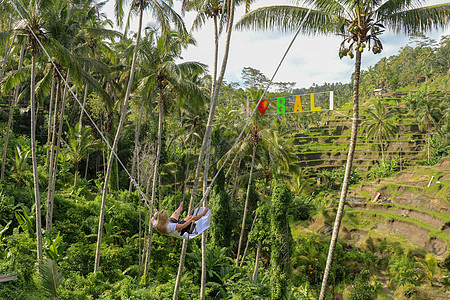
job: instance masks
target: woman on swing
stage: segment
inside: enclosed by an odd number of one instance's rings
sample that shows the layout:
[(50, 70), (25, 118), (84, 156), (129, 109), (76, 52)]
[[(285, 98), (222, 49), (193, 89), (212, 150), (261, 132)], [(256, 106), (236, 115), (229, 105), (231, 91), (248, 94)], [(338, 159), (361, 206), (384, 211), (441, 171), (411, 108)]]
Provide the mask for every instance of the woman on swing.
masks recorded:
[[(205, 215), (209, 211), (209, 207), (205, 207), (201, 213), (191, 216), (186, 216), (183, 220), (179, 220), (181, 213), (183, 209), (183, 205), (184, 201), (182, 201), (179, 206), (175, 211), (169, 218), (168, 212), (165, 210), (161, 210), (160, 212), (156, 212), (154, 216), (151, 219), (151, 223), (160, 233), (169, 235), (177, 237), (182, 237), (185, 232), (191, 233), (190, 226), (193, 221), (197, 221)], [(157, 221), (154, 220), (157, 215)]]

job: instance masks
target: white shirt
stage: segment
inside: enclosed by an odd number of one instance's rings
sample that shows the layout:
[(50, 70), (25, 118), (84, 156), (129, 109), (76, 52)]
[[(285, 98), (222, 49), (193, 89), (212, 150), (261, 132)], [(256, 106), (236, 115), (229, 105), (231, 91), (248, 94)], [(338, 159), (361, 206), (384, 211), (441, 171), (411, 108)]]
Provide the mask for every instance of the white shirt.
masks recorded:
[[(167, 226), (167, 235), (176, 237), (180, 237), (181, 236), (179, 231), (176, 230), (176, 227), (178, 223), (175, 223), (169, 222)], [(157, 222), (155, 219), (153, 222), (153, 227), (155, 227)]]

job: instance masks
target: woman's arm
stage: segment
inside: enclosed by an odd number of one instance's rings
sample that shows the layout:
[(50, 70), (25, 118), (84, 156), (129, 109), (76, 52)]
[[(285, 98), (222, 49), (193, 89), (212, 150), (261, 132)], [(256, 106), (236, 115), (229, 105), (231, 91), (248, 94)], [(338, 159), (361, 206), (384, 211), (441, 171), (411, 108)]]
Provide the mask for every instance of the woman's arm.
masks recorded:
[(154, 217), (153, 215), (150, 221), (150, 223), (153, 227), (155, 225), (153, 225), (156, 215), (157, 217), (157, 212), (155, 212)]

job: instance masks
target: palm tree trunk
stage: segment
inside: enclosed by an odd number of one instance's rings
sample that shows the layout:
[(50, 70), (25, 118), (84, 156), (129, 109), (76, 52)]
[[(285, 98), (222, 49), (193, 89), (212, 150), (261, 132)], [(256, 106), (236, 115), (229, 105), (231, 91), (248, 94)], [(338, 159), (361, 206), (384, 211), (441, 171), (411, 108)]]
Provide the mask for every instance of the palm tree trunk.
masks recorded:
[(136, 61), (141, 32), (143, 11), (143, 7), (141, 5), (140, 9), (138, 30), (136, 39), (134, 52), (131, 65), (130, 76), (121, 113), (119, 124), (115, 137), (114, 141), (108, 161), (108, 165), (105, 177), (104, 185), (102, 193), (102, 198), (100, 214), (99, 219), (98, 236), (97, 241), (95, 261), (94, 268), (94, 273), (98, 273), (100, 262), (100, 255), (102, 239), (102, 234), (104, 219), (106, 208), (106, 199), (109, 179), (111, 174), (112, 164), (115, 152), (117, 148), (118, 142), (125, 119), (133, 80), (136, 67)]
[(52, 133), (51, 131), (53, 122), (52, 121), (52, 114), (54, 101), (55, 89), (55, 78), (56, 77), (52, 76), (51, 89), (50, 101), (48, 114), (47, 131), (47, 144), (46, 159), (46, 163), (47, 167), (49, 163), (50, 147), (50, 144), (51, 140), (50, 140)]
[[(79, 121), (80, 125), (81, 128), (82, 126), (82, 122), (84, 111), (83, 109), (86, 105), (88, 93), (88, 85), (89, 84), (85, 83), (85, 86), (83, 98), (83, 102), (82, 104), (83, 108), (81, 108)], [(88, 73), (90, 73), (90, 67), (88, 67)]]
[[(196, 194), (199, 177), (204, 154), (206, 150), (206, 145), (210, 142), (212, 127), (212, 123), (214, 116), (218, 95), (220, 88), (225, 72), (228, 59), (233, 23), (235, 2), (234, 0), (230, 0), (229, 15), (225, 48), (223, 60), (220, 74), (216, 84), (211, 101), (210, 109), (206, 131), (203, 141), (198, 160), (196, 171), (194, 179), (194, 183), (189, 206), (188, 214), (192, 213), (195, 196)], [(183, 244), (182, 248), (177, 276), (174, 289), (173, 300), (177, 300), (178, 296), (178, 292), (180, 287), (181, 279), (185, 258), (187, 247), (187, 240), (183, 240)]]
[[(144, 108), (144, 100), (141, 105), (141, 108), (139, 120), (136, 130), (135, 135), (134, 148), (132, 162), (132, 166), (131, 175), (134, 179), (135, 175), (136, 165), (138, 164), (137, 160), (138, 152), (138, 148), (137, 150), (139, 140), (141, 125), (143, 116)], [(132, 182), (130, 179), (129, 191), (131, 194), (132, 188)]]
[[(159, 176), (158, 171), (159, 164), (161, 153), (162, 145), (162, 141), (161, 136), (162, 138), (163, 114), (163, 91), (161, 88), (160, 92), (159, 107), (158, 133), (157, 144), (157, 153), (155, 162), (154, 167), (153, 184), (152, 189), (152, 194), (150, 215), (154, 214), (153, 213), (153, 208), (155, 204), (157, 184)], [(152, 232), (153, 226), (149, 222), (148, 226), (149, 226), (148, 230), (149, 234), (148, 239), (146, 256), (144, 268), (144, 274), (148, 274), (148, 268), (150, 256), (151, 248), (152, 236)]]
[[(60, 149), (62, 132), (64, 122), (64, 118), (65, 104), (67, 98), (68, 92), (68, 86), (66, 84), (64, 91), (61, 105), (60, 114), (59, 126), (58, 131), (58, 135), (56, 141), (56, 148), (52, 165), (50, 165), (52, 175), (50, 178), (50, 171), (49, 174), (49, 183), (47, 203), (46, 228), (47, 232), (51, 232), (52, 228), (52, 223), (53, 207), (55, 187), (56, 178), (58, 162), (59, 153)], [(66, 79), (66, 83), (68, 84), (69, 80), (69, 71), (67, 71)], [(56, 119), (56, 113), (55, 115), (55, 121)]]
[[(11, 128), (13, 116), (14, 108), (16, 104), (17, 106), (17, 102), (19, 91), (19, 86), (15, 87), (14, 95), (13, 99), (11, 101), (6, 132), (2, 158), (2, 162), (0, 174), (0, 179), (4, 180), (5, 167), (6, 161), (7, 149), (9, 141), (9, 136)], [(21, 47), (19, 63), (18, 70), (21, 70), (22, 66), (25, 48), (23, 44)], [(1, 77), (0, 75), (0, 79), (1, 81)]]
[(258, 278), (259, 264), (259, 260), (261, 249), (262, 246), (260, 240), (257, 245), (257, 250), (255, 260), (255, 264), (254, 273), (253, 271), (252, 279), (253, 283), (257, 283)]
[[(182, 195), (182, 201), (184, 201), (185, 200), (186, 190), (187, 183), (189, 176), (190, 163), (189, 161), (186, 167), (186, 170), (184, 183)], [(191, 136), (191, 139), (189, 149), (189, 158), (192, 152), (192, 148), (193, 140)], [(191, 130), (191, 134), (193, 131), (194, 130)]]
[(244, 260), (247, 253), (248, 248), (249, 244), (249, 236), (252, 231), (254, 228), (256, 222), (257, 216), (255, 215), (253, 220), (252, 223), (249, 233), (247, 237), (247, 240), (245, 248), (239, 265), (240, 265), (241, 268), (243, 265)]
[(320, 293), (319, 300), (325, 299), (329, 275), (334, 257), (334, 253), (344, 210), (344, 204), (346, 200), (350, 175), (353, 161), (357, 137), (357, 133), (359, 113), (359, 84), (360, 78), (361, 56), (360, 52), (356, 50), (355, 61), (355, 71), (353, 91), (353, 112), (351, 136), (345, 172), (341, 191), (339, 203), (332, 235), (325, 269)]
[(249, 197), (252, 180), (252, 175), (254, 166), (256, 151), (256, 146), (254, 143), (253, 147), (253, 151), (252, 158), (251, 167), (249, 175), (249, 179), (246, 196), (244, 207), (243, 218), (241, 230), (238, 247), (236, 259), (236, 266), (238, 266), (241, 247), (245, 229), (245, 224), (247, 212), (248, 204)]
[(78, 170), (78, 163), (75, 163), (75, 167), (74, 165), (75, 170), (74, 181), (74, 186), (73, 191), (75, 191), (77, 186)]
[[(214, 58), (213, 73), (211, 91), (211, 99), (213, 99), (216, 83), (217, 72), (218, 54), (219, 38), (217, 21), (217, 17), (218, 16), (214, 15), (214, 33), (215, 41)], [(202, 235), (201, 250), (202, 248), (202, 265), (201, 280), (200, 299), (205, 299), (206, 281), (206, 232), (203, 232)], [(211, 142), (211, 138), (208, 141), (205, 157), (204, 177), (203, 184), (203, 193), (206, 194), (207, 185), (207, 181), (209, 169), (209, 165)], [(207, 205), (206, 197), (204, 200), (203, 206)], [(210, 107), (210, 113), (212, 110)]]
[(39, 183), (37, 165), (36, 138), (35, 140), (36, 132), (36, 116), (35, 112), (36, 108), (35, 97), (35, 79), (36, 57), (35, 51), (32, 51), (31, 55), (32, 57), (31, 84), (30, 90), (31, 96), (31, 141), (32, 163), (33, 167), (34, 189), (35, 202), (36, 220), (36, 227), (37, 249), (37, 258), (39, 265), (41, 262), (43, 257), (42, 252), (42, 244), (41, 223), (41, 219)]
[(428, 123), (427, 125), (427, 163), (430, 164), (430, 136), (428, 128)]

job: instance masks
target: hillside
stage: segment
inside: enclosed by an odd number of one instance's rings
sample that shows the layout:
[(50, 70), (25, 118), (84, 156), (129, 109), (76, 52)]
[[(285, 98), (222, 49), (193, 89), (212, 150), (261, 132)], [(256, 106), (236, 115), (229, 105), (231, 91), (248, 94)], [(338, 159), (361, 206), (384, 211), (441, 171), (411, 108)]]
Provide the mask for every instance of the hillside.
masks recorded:
[[(383, 154), (389, 160), (397, 160), (400, 167), (415, 166), (427, 159), (427, 136), (425, 131), (421, 130), (416, 117), (410, 112), (408, 95), (415, 93), (411, 91), (393, 92), (366, 99), (361, 109), (360, 124), (358, 131), (358, 138), (355, 152), (354, 165), (359, 171), (366, 172), (373, 166), (379, 163)], [(347, 152), (348, 142), (350, 138), (351, 120), (343, 115), (351, 115), (350, 107), (344, 106), (336, 112), (321, 116), (321, 120), (317, 126), (309, 127), (307, 131), (295, 135), (294, 142), (299, 160), (299, 167), (306, 167), (312, 174), (319, 174), (322, 169), (331, 169), (344, 166), (347, 158)], [(387, 108), (396, 110), (396, 116), (392, 118), (392, 122), (396, 128), (396, 134), (383, 139), (383, 153), (379, 143), (374, 138), (367, 135), (365, 123), (368, 117), (368, 109), (378, 98)], [(448, 100), (447, 92), (434, 92), (429, 95), (430, 100), (441, 103)]]

